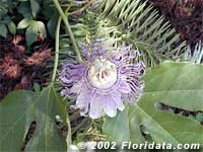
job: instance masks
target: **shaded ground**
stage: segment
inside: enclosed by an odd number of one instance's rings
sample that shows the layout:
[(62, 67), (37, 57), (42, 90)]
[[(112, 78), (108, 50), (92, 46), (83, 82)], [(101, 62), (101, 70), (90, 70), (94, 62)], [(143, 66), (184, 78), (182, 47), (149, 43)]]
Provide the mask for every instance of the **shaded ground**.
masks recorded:
[(32, 90), (34, 85), (39, 87), (44, 85), (47, 81), (48, 78), (46, 74), (50, 71), (48, 68), (46, 68), (51, 56), (51, 50), (49, 47), (49, 43), (45, 41), (38, 41), (40, 42), (34, 44), (34, 46), (30, 50), (25, 47), (26, 46), (25, 42), (24, 37), (20, 35), (15, 35), (17, 36), (10, 36), (7, 40), (3, 38), (0, 38), (0, 93), (0, 99), (2, 99), (9, 92), (16, 89), (21, 89)]
[(194, 46), (199, 40), (203, 40), (203, 0), (151, 0), (156, 8), (158, 8), (161, 12), (171, 23), (180, 34), (180, 36), (183, 40), (187, 40), (188, 44)]

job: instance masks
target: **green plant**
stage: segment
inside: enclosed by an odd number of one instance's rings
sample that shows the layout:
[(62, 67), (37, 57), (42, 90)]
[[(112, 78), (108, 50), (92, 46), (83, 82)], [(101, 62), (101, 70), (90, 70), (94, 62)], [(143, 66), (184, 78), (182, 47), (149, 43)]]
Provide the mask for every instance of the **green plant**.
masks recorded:
[[(159, 15), (159, 14), (151, 5), (147, 5), (147, 1), (144, 2), (140, 0), (134, 1), (129, 0), (125, 1), (115, 1), (117, 0), (110, 1), (106, 0), (102, 2), (99, 8), (94, 10), (93, 8), (83, 12), (78, 20), (76, 19), (77, 24), (73, 22), (71, 26), (73, 33), (77, 40), (85, 41), (89, 41), (96, 38), (107, 37), (116, 45), (124, 41), (127, 43), (132, 44), (134, 48), (140, 50), (143, 56), (142, 57), (146, 65), (151, 66), (155, 65), (163, 61), (168, 59), (177, 60), (183, 57), (184, 53), (186, 50), (186, 43), (180, 41), (179, 37), (169, 23), (165, 21), (163, 17)], [(75, 13), (81, 11), (75, 11), (77, 12), (72, 12), (70, 16), (74, 16)]]
[[(201, 97), (202, 85), (199, 83), (202, 83), (202, 76), (200, 76), (203, 70), (202, 65), (187, 63), (173, 63), (167, 62), (148, 70), (146, 74), (144, 79), (146, 84), (144, 94), (138, 105), (131, 106), (127, 108), (124, 112), (120, 113), (116, 119), (107, 118), (105, 122), (103, 127), (103, 131), (107, 134), (110, 140), (115, 141), (133, 141), (139, 143), (147, 140), (143, 133), (149, 135), (154, 142), (161, 143), (165, 142), (174, 144), (181, 143), (199, 143), (201, 144), (203, 140), (202, 135), (203, 128), (200, 123), (194, 120), (194, 118), (188, 118), (168, 112), (163, 110), (158, 107), (158, 103), (164, 103), (171, 106), (187, 110), (194, 111), (202, 111)], [(116, 132), (121, 132), (121, 130), (124, 131), (121, 135)], [(196, 77), (196, 78), (191, 80), (190, 79)]]
[(201, 41), (197, 44), (196, 45), (194, 49), (191, 49), (190, 45), (189, 47), (188, 45), (186, 53), (185, 55), (185, 59), (183, 60), (190, 61), (196, 63), (200, 63), (198, 64), (202, 63), (203, 55), (203, 44)]
[(0, 36), (4, 37), (5, 38), (7, 37), (9, 33), (13, 35), (17, 33), (23, 33), (25, 29), (26, 37), (26, 41), (28, 46), (29, 46), (40, 39), (42, 39), (47, 38), (47, 34), (48, 32), (49, 36), (54, 38), (56, 25), (57, 23), (58, 14), (56, 10), (52, 5), (51, 1), (47, 0), (46, 1), (38, 0), (13, 0), (15, 1), (7, 0), (1, 0), (0, 15), (0, 29), (1, 31)]
[[(202, 133), (203, 129), (197, 120), (201, 120), (201, 111), (203, 108), (201, 103), (203, 80), (201, 75), (203, 71), (202, 65), (192, 63), (162, 62), (166, 60), (177, 61), (182, 61), (187, 50), (186, 43), (181, 41), (175, 31), (167, 21), (154, 9), (152, 5), (148, 5), (148, 1), (135, 0), (104, 0), (97, 4), (95, 0), (87, 1), (71, 1), (61, 0), (59, 4), (58, 0), (48, 1), (26, 0), (17, 2), (21, 3), (18, 7), (19, 12), (23, 17), (18, 24), (18, 29), (26, 29), (27, 46), (31, 46), (36, 41), (39, 35), (46, 37), (47, 34), (46, 27), (50, 35), (55, 38), (55, 51), (54, 64), (48, 66), (52, 67), (52, 76), (48, 85), (41, 92), (23, 91), (25, 90), (11, 92), (0, 104), (0, 146), (2, 151), (17, 149), (18, 152), (23, 144), (25, 151), (67, 151), (71, 144), (80, 142), (90, 135), (95, 135), (89, 139), (119, 141), (131, 141), (136, 143), (151, 142), (161, 143), (166, 142), (175, 145), (179, 143), (203, 143)], [(118, 46), (123, 44), (127, 44), (140, 51), (141, 55), (140, 59), (146, 64), (145, 87), (143, 95), (138, 104), (128, 106), (114, 118), (105, 117), (96, 121), (85, 118), (79, 116), (77, 112), (72, 112), (69, 107), (76, 101), (67, 99), (62, 99), (58, 93), (61, 88), (57, 80), (58, 75), (61, 63), (83, 63), (84, 59), (81, 54), (79, 43), (84, 42), (88, 43), (96, 39), (105, 39), (105, 45), (109, 45)], [(196, 116), (196, 120), (190, 117), (186, 117), (165, 111), (158, 106), (162, 103), (171, 106), (195, 112), (200, 110), (200, 115)], [(201, 49), (197, 47), (194, 59), (189, 55), (186, 60), (199, 62)], [(36, 129), (29, 140), (25, 137), (29, 133), (29, 129), (32, 122), (36, 122)], [(46, 18), (43, 23), (40, 19), (39, 14), (43, 14)], [(44, 4), (44, 11), (39, 5)], [(78, 124), (73, 126), (74, 121)]]
[(1, 0), (0, 3), (1, 3), (0, 10), (0, 32), (1, 30), (0, 36), (5, 37), (6, 39), (8, 32), (9, 32), (15, 35), (16, 33), (16, 26), (14, 22), (11, 20), (14, 19), (10, 16), (6, 14), (10, 12), (11, 12), (12, 8), (16, 7), (17, 6), (17, 2), (13, 2), (10, 0)]

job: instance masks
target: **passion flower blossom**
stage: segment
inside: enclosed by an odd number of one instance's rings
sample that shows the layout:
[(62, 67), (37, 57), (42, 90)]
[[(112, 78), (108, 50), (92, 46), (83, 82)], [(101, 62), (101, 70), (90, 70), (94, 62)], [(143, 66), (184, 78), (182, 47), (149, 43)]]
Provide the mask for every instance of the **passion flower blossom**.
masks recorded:
[(121, 112), (124, 108), (125, 103), (134, 103), (139, 100), (141, 96), (143, 91), (144, 83), (140, 79), (144, 72), (144, 65), (139, 62), (135, 63), (133, 62), (139, 55), (139, 51), (133, 50), (131, 46), (108, 47), (99, 41), (94, 42), (89, 44), (81, 44), (80, 47), (82, 51), (82, 54), (86, 60), (84, 63), (76, 64), (64, 64), (60, 73), (59, 79), (65, 88), (61, 92), (61, 94), (69, 98), (72, 97), (76, 97), (76, 103), (73, 107), (76, 109), (80, 109), (80, 113), (83, 117), (89, 115), (92, 119), (96, 119), (106, 114), (110, 117), (115, 117), (117, 113), (118, 108)]

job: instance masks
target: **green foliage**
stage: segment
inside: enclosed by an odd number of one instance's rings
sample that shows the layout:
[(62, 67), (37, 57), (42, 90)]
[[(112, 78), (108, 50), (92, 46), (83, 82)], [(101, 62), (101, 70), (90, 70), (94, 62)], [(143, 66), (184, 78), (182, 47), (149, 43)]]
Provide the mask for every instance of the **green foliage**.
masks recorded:
[[(0, 27), (1, 31), (0, 36), (7, 38), (9, 32), (10, 33), (14, 35), (17, 33), (22, 33), (25, 29), (27, 45), (30, 46), (30, 45), (38, 40), (38, 38), (46, 38), (47, 36), (47, 31), (53, 39), (54, 38), (55, 30), (58, 17), (58, 14), (56, 10), (52, 5), (52, 1), (48, 0), (44, 1), (40, 0), (13, 0), (15, 1), (7, 0), (1, 0), (0, 3), (1, 3), (0, 10)], [(18, 27), (17, 29), (16, 27), (16, 23)], [(19, 19), (21, 21), (18, 23)], [(47, 25), (44, 24), (47, 23)]]
[(27, 28), (26, 33), (26, 41), (28, 46), (29, 46), (34, 42), (41, 38), (46, 38), (46, 36), (47, 36), (45, 27), (44, 23), (39, 21), (36, 21), (34, 22)]
[(30, 126), (31, 122), (36, 121), (36, 129), (32, 137), (26, 146), (26, 151), (47, 151), (45, 152), (52, 151), (66, 151), (66, 146), (65, 137), (62, 136), (56, 125), (56, 116), (60, 116), (65, 125), (66, 124), (67, 114), (65, 107), (64, 101), (57, 95), (52, 85), (50, 85), (39, 93), (36, 93), (28, 91), (15, 91), (9, 94), (0, 104), (0, 151), (12, 151), (14, 150), (19, 151), (23, 145), (25, 138), (27, 132)]
[[(72, 23), (72, 27), (73, 33), (77, 40), (82, 41), (88, 41), (92, 39), (104, 37), (111, 41), (114, 45), (125, 42), (125, 43), (132, 44), (134, 48), (140, 50), (142, 54), (142, 58), (147, 66), (152, 66), (158, 64), (164, 60), (181, 60), (186, 50), (186, 43), (181, 41), (176, 33), (175, 29), (172, 28), (169, 22), (166, 21), (152, 6), (147, 4), (149, 1), (135, 0), (137, 1), (129, 0), (111, 0), (113, 1), (104, 0), (98, 9), (90, 8), (84, 12), (78, 20), (74, 19)], [(74, 17), (74, 13), (70, 15)], [(78, 23), (74, 23), (75, 20)]]
[(38, 40), (40, 38), (45, 38), (47, 37), (46, 28), (43, 22), (25, 18), (26, 19), (21, 20), (18, 25), (18, 29), (25, 29), (26, 27), (26, 41), (28, 46), (29, 46), (34, 42)]
[(190, 61), (194, 63), (202, 63), (203, 55), (203, 44), (201, 41), (197, 44), (196, 45), (194, 49), (190, 49), (192, 48), (189, 46), (188, 46), (185, 56), (184, 60), (186, 61)]
[(30, 3), (27, 1), (22, 1), (24, 2), (20, 2), (18, 8), (17, 6), (18, 13), (22, 15), (24, 19), (25, 18), (32, 18), (33, 17), (32, 14), (30, 6)]
[[(72, 39), (70, 39), (71, 30), (77, 42), (82, 41), (88, 42), (93, 39), (102, 38), (106, 38), (109, 44), (117, 45), (122, 43), (131, 44), (136, 49), (140, 50), (142, 59), (149, 68), (165, 60), (182, 60), (186, 50), (186, 44), (179, 39), (179, 37), (169, 23), (146, 1), (138, 0), (103, 0), (101, 5), (97, 9), (94, 4), (88, 7), (73, 1), (62, 0), (67, 16), (71, 29), (67, 35), (64, 29), (59, 27), (61, 23), (57, 23), (59, 19), (59, 14), (52, 4), (52, 0), (1, 0), (0, 13), (0, 36), (7, 37), (8, 33), (25, 32), (27, 45), (30, 46), (40, 38), (45, 38), (49, 36), (56, 37), (56, 44), (54, 74), (52, 81), (54, 81), (56, 77), (58, 62), (58, 54), (59, 34), (61, 29), (60, 42), (60, 61), (76, 62)], [(123, 112), (119, 112), (116, 118), (106, 118), (105, 122), (103, 126), (103, 131), (111, 141), (132, 141), (138, 143), (147, 141), (178, 143), (203, 143), (203, 127), (198, 124), (197, 120), (202, 121), (202, 113), (198, 113), (195, 120), (161, 110), (157, 107), (158, 103), (162, 103), (179, 108), (192, 111), (199, 111), (203, 109), (201, 100), (203, 92), (203, 84), (202, 77), (203, 67), (195, 64), (177, 63), (165, 63), (148, 70), (145, 79), (145, 88), (144, 95), (138, 105), (128, 106)], [(68, 115), (66, 110), (64, 101), (57, 95), (55, 89), (52, 84), (41, 91), (39, 85), (35, 83), (34, 88), (35, 92), (21, 90), (10, 93), (0, 104), (0, 151), (12, 151), (13, 149), (20, 150), (24, 142), (31, 123), (35, 121), (37, 125), (35, 132), (26, 146), (26, 151), (66, 151), (65, 137), (60, 134), (56, 124), (56, 116), (60, 116), (62, 122), (68, 130), (67, 144), (71, 143), (71, 136), (70, 127), (66, 120)], [(186, 58), (190, 61), (200, 63), (202, 55), (202, 46), (198, 45), (195, 50), (194, 57), (190, 53)], [(16, 16), (9, 17), (7, 13), (14, 14), (14, 7), (18, 11)], [(73, 131), (75, 133), (83, 125), (78, 125)], [(100, 131), (101, 124), (97, 125)], [(13, 21), (20, 21), (19, 24)], [(76, 114), (74, 112), (72, 120)]]
[(0, 36), (4, 37), (6, 38), (8, 34), (8, 32), (9, 32), (14, 35), (16, 34), (16, 26), (14, 22), (12, 17), (6, 14), (8, 13), (12, 13), (13, 9), (17, 6), (17, 1), (7, 0), (0, 0), (0, 5), (1, 3), (0, 10), (0, 25), (1, 31)]
[(107, 134), (110, 140), (117, 141), (133, 141), (139, 143), (147, 140), (143, 134), (150, 136), (152, 140), (158, 143), (166, 142), (175, 144), (180, 143), (203, 143), (203, 128), (198, 122), (191, 118), (188, 118), (161, 110), (156, 107), (157, 103), (164, 103), (168, 105), (187, 110), (194, 111), (198, 111), (203, 109), (202, 99), (203, 91), (203, 83), (202, 79), (203, 67), (202, 65), (186, 63), (172, 63), (168, 62), (170, 63), (165, 63), (148, 70), (144, 79), (146, 84), (143, 97), (136, 105), (127, 107), (124, 112), (119, 112), (118, 116), (114, 119), (108, 118), (106, 120), (103, 127), (103, 132)]
[(0, 2), (1, 3), (0, 10), (0, 20), (7, 12), (7, 7), (5, 3), (1, 1)]
[(25, 29), (26, 28), (31, 24), (33, 20), (31, 19), (25, 18), (19, 22), (17, 28), (20, 29)]
[(46, 27), (47, 25), (47, 30), (49, 34), (52, 38), (55, 38), (55, 33), (57, 22), (59, 17), (58, 12), (55, 8), (51, 2), (53, 1), (51, 0), (45, 0), (47, 1), (43, 1), (43, 11), (44, 17), (45, 15), (48, 20), (47, 24)]
[(18, 1), (16, 0), (0, 0), (0, 5), (1, 3), (0, 8), (0, 20), (5, 17), (6, 14), (10, 11), (17, 6)]
[(176, 59), (180, 58), (181, 54), (184, 52), (185, 42), (180, 42), (179, 37), (174, 30), (166, 20), (161, 16), (159, 14), (151, 5), (147, 6), (147, 1), (138, 0), (136, 1), (130, 0), (112, 1), (112, 3), (106, 3), (109, 1), (107, 0), (103, 7), (101, 8), (102, 14), (105, 18), (109, 18), (114, 26), (119, 26), (122, 31), (122, 35), (125, 34), (125, 37), (129, 43), (133, 43), (144, 55), (143, 58), (148, 65), (153, 65), (158, 63), (164, 59)]
[(25, 18), (37, 18), (37, 16), (41, 10), (40, 4), (41, 6), (42, 2), (41, 0), (17, 0), (19, 4), (19, 6), (17, 8), (19, 13)]
[(1, 36), (5, 38), (7, 37), (8, 32), (9, 32), (14, 35), (16, 34), (16, 26), (14, 22), (13, 22), (11, 17), (10, 16), (6, 16), (7, 11), (3, 12), (5, 13), (0, 12), (0, 29), (1, 31), (0, 36)]
[(37, 17), (38, 12), (39, 14), (40, 9), (40, 5), (38, 1), (36, 0), (30, 0), (30, 4), (33, 17)]
[(0, 32), (1, 30), (0, 36), (5, 37), (6, 39), (8, 31), (7, 28), (5, 24), (0, 24)]
[(10, 33), (14, 35), (16, 34), (16, 26), (14, 22), (10, 20), (11, 21), (7, 23), (7, 26)]
[(54, 12), (52, 16), (50, 18), (47, 24), (48, 33), (49, 33), (52, 38), (55, 38), (55, 31), (57, 23), (58, 18), (59, 16), (57, 12)]

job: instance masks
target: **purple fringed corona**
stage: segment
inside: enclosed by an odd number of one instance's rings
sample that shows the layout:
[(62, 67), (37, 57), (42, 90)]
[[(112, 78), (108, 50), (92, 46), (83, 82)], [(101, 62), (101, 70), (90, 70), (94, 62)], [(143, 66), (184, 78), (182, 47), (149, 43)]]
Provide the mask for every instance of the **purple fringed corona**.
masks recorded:
[(131, 46), (109, 47), (105, 46), (102, 42), (98, 41), (88, 44), (80, 44), (83, 57), (87, 60), (83, 63), (77, 64), (64, 64), (60, 73), (59, 79), (65, 88), (61, 92), (61, 94), (69, 98), (76, 97), (76, 103), (73, 107), (80, 110), (80, 114), (83, 116), (88, 116), (92, 118), (92, 119), (96, 119), (106, 114), (110, 117), (115, 117), (117, 113), (117, 109), (122, 111), (125, 107), (125, 103), (134, 103), (139, 100), (143, 92), (144, 82), (140, 80), (145, 71), (144, 65), (140, 62), (134, 63), (133, 60), (139, 56), (139, 51), (133, 50)]

